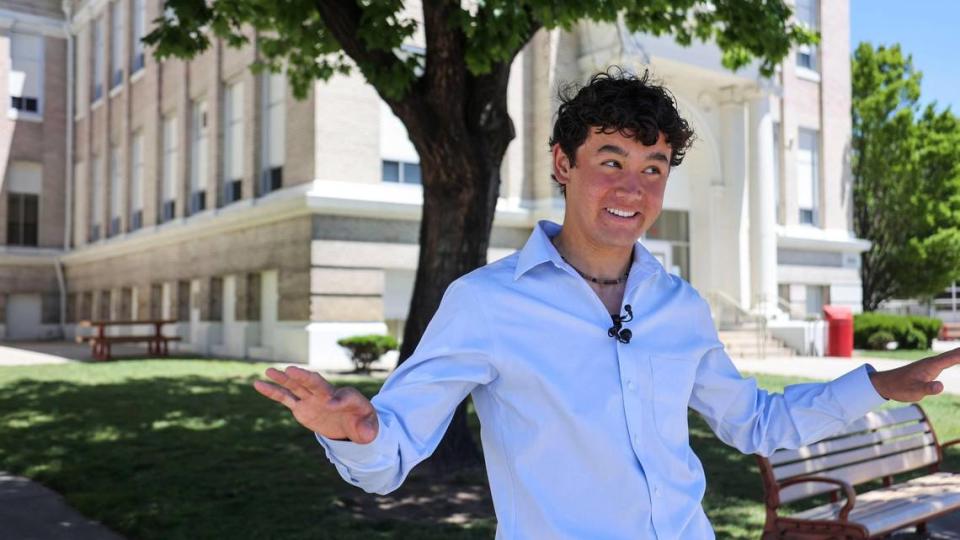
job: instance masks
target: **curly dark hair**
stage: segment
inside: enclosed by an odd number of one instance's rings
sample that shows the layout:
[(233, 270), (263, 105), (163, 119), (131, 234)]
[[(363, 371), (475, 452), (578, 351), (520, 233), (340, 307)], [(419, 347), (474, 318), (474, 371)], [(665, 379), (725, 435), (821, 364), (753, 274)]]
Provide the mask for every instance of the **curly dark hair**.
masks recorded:
[[(558, 96), (561, 101), (549, 145), (559, 144), (572, 166), (576, 166), (576, 151), (587, 139), (589, 129), (595, 129), (597, 133), (618, 133), (649, 146), (655, 144), (661, 132), (665, 135), (666, 141), (671, 147), (670, 166), (679, 166), (694, 140), (694, 133), (688, 123), (679, 114), (674, 97), (666, 88), (651, 79), (647, 70), (639, 77), (615, 66), (604, 72), (595, 74), (584, 87), (569, 85), (559, 91)], [(565, 186), (560, 185), (561, 192), (565, 195)]]

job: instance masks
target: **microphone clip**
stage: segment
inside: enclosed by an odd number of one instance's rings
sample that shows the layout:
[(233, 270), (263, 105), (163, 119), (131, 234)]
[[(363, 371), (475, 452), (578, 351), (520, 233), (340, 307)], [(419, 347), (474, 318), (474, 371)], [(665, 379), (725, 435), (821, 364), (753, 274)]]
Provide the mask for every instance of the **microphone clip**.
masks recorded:
[(632, 321), (633, 319), (632, 307), (629, 304), (624, 306), (627, 315), (614, 314), (611, 316), (613, 320), (613, 325), (608, 330), (608, 336), (616, 339), (619, 343), (628, 344), (632, 337), (632, 332), (628, 329), (623, 327), (623, 323)]

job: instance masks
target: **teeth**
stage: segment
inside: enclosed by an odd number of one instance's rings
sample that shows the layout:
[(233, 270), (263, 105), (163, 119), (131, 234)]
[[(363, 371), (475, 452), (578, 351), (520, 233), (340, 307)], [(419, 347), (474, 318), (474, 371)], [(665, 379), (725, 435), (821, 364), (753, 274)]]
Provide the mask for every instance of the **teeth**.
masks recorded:
[(635, 216), (638, 212), (630, 212), (623, 210), (612, 208), (606, 208), (607, 212), (617, 216), (627, 218)]

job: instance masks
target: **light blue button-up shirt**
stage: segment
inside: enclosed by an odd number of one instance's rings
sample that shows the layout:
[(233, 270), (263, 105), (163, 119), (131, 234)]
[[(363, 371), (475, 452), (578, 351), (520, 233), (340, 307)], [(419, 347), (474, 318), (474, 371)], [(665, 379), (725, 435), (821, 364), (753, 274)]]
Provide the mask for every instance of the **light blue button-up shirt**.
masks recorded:
[(706, 484), (702, 465), (688, 444), (687, 407), (702, 415), (721, 440), (745, 453), (768, 454), (779, 448), (797, 447), (828, 436), (882, 403), (864, 365), (829, 383), (792, 385), (782, 394), (768, 394), (751, 379), (742, 379), (720, 343), (706, 303), (688, 283), (669, 273), (638, 242), (622, 302), (632, 306), (634, 319), (624, 325), (634, 334), (628, 344), (608, 337), (611, 317), (593, 290), (560, 256), (548, 238), (558, 233), (561, 226), (542, 220), (521, 251), (468, 274), (451, 284), (414, 354), (392, 374), (372, 401), (380, 419), (377, 439), (366, 445), (317, 437), (343, 478), (369, 492), (386, 493), (397, 488), (412, 468), (432, 453), (448, 426), (456, 406), (471, 393), (480, 420), (485, 462), (498, 523), (496, 539), (702, 539), (715, 537), (701, 504)]

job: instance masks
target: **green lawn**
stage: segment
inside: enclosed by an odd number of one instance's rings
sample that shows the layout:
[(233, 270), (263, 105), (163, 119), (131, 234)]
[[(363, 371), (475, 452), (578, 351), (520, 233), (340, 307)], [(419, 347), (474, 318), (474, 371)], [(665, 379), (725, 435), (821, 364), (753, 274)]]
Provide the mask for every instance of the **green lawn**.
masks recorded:
[(936, 356), (938, 353), (931, 350), (886, 350), (882, 351), (874, 350), (862, 350), (858, 349), (854, 351), (854, 356), (860, 358), (876, 358), (898, 360), (913, 361), (932, 356)]
[[(401, 489), (387, 497), (370, 496), (345, 484), (323, 457), (321, 447), (280, 408), (258, 396), (249, 384), (268, 365), (221, 361), (142, 361), (0, 368), (0, 469), (34, 478), (65, 495), (73, 506), (130, 538), (373, 538), (492, 538), (495, 525), (482, 473), (469, 473), (438, 486), (424, 473), (416, 471)], [(707, 469), (708, 489), (704, 503), (720, 538), (755, 539), (762, 524), (761, 487), (753, 456), (743, 456), (719, 443), (701, 420), (691, 421), (691, 441)], [(925, 403), (943, 440), (960, 436), (960, 398), (940, 396)], [(782, 377), (761, 376), (761, 385), (775, 390), (792, 381)], [(368, 395), (376, 391), (378, 382), (355, 378), (352, 382)], [(952, 466), (960, 465), (957, 455), (951, 455)]]

